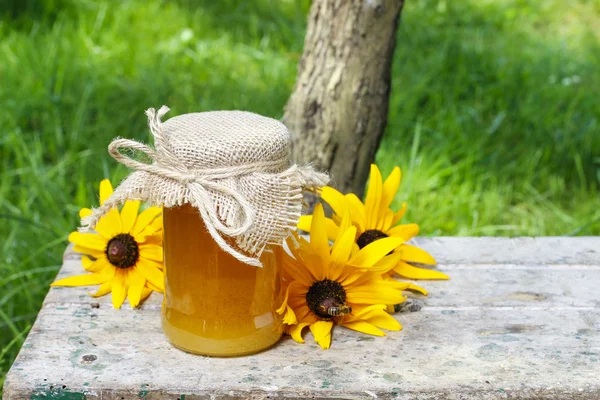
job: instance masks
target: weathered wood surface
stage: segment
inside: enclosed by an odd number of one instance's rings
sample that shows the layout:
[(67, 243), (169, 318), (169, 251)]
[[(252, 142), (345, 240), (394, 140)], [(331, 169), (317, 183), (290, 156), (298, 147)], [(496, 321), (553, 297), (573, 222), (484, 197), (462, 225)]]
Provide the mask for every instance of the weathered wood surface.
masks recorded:
[[(160, 295), (154, 294), (139, 310), (112, 310), (109, 296), (94, 300), (86, 295), (90, 288), (51, 288), (35, 324), (6, 379), (3, 396), (8, 399), (41, 398), (97, 398), (108, 399), (153, 398), (269, 398), (308, 397), (321, 398), (500, 399), (505, 398), (600, 399), (600, 238), (520, 238), (516, 239), (470, 238), (420, 239), (418, 243), (438, 258), (441, 269), (451, 275), (452, 281), (421, 283), (431, 291), (419, 312), (397, 314), (405, 329), (379, 339), (343, 329), (335, 329), (332, 349), (324, 351), (315, 345), (309, 332), (306, 344), (300, 346), (287, 337), (273, 348), (260, 354), (241, 358), (212, 358), (189, 355), (173, 348), (162, 334), (160, 323)], [(67, 250), (59, 277), (80, 273), (78, 256)]]

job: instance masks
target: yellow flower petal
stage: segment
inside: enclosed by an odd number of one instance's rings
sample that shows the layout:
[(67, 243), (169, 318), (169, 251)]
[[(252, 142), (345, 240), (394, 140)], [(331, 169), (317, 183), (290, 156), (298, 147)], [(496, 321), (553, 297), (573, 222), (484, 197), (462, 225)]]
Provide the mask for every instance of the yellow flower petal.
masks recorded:
[(405, 241), (401, 238), (391, 237), (376, 240), (359, 250), (348, 262), (348, 264), (359, 268), (367, 268), (371, 267), (389, 253)]
[(152, 289), (145, 285), (142, 291), (141, 300), (140, 298), (140, 303), (144, 301), (144, 300), (150, 296), (153, 291)]
[(358, 244), (354, 243), (352, 250), (352, 256), (356, 255), (360, 250), (360, 246), (359, 248)]
[[(334, 240), (338, 236), (339, 228), (337, 224), (333, 220), (326, 218), (325, 220), (327, 235), (330, 240)], [(301, 216), (298, 225), (297, 224), (298, 229), (308, 232), (310, 232), (312, 223), (313, 215), (304, 215), (306, 216)]]
[[(351, 317), (356, 318), (362, 318), (368, 316), (374, 310), (384, 310), (386, 306), (382, 304), (376, 304), (372, 305), (355, 307), (353, 310), (354, 311), (351, 315)], [(391, 277), (390, 280), (394, 280)]]
[(284, 272), (295, 280), (297, 280), (308, 286), (309, 286), (315, 281), (315, 277), (313, 277), (308, 269), (303, 267), (296, 259), (290, 256), (284, 252), (282, 256), (282, 268)]
[(135, 236), (141, 234), (147, 226), (157, 218), (159, 218), (162, 212), (162, 207), (150, 207), (145, 210), (137, 216), (135, 223), (130, 233)]
[(308, 287), (304, 285), (297, 281), (295, 281), (296, 283), (290, 286), (288, 304), (293, 307), (296, 308), (306, 303), (306, 295), (309, 289)]
[(276, 311), (280, 315), (287, 311), (286, 310), (291, 286), (299, 284), (297, 283), (299, 282), (294, 281), (290, 283), (286, 289), (284, 298), (281, 305)]
[(136, 200), (129, 200), (125, 202), (120, 214), (122, 226), (121, 233), (130, 233), (134, 226), (135, 222), (137, 218), (140, 205), (140, 201)]
[(347, 229), (343, 233), (335, 242), (331, 249), (331, 261), (332, 265), (337, 266), (344, 266), (350, 257), (356, 234), (356, 227), (352, 226)]
[(302, 337), (302, 332), (305, 327), (309, 325), (310, 325), (310, 323), (304, 322), (303, 323), (299, 323), (298, 325), (291, 326), (289, 329), (289, 333), (293, 340), (297, 342), (298, 343), (304, 343), (304, 339)]
[(127, 275), (128, 275), (126, 271), (119, 271), (113, 280), (112, 285), (112, 304), (115, 309), (119, 309), (125, 300), (127, 295)]
[(98, 273), (103, 275), (107, 277), (108, 279), (112, 279), (115, 275), (119, 269), (112, 264), (110, 262), (106, 257), (102, 257), (97, 260), (97, 262), (99, 262), (103, 265), (104, 265)]
[(324, 261), (320, 255), (317, 255), (304, 238), (300, 238), (301, 247), (296, 251), (298, 256), (302, 263), (303, 268), (307, 269), (314, 278), (314, 281), (319, 281), (325, 279), (329, 272), (329, 262)]
[(344, 271), (337, 280), (337, 281), (342, 283), (344, 287), (357, 286), (365, 283), (365, 282), (373, 280), (378, 273), (373, 273), (369, 270), (361, 270), (351, 266), (347, 266)]
[(295, 312), (296, 317), (298, 321), (302, 321), (306, 322), (307, 319), (311, 319), (310, 317), (315, 320), (316, 320), (316, 318), (305, 304), (300, 306), (296, 306), (298, 307), (294, 310)]
[(138, 306), (142, 298), (142, 293), (145, 286), (146, 279), (135, 269), (137, 268), (131, 268), (128, 275), (127, 279), (128, 287), (127, 295), (130, 304), (133, 308)]
[(160, 271), (163, 271), (164, 269), (164, 264), (161, 262), (145, 258), (143, 254), (141, 254), (140, 257), (141, 257), (140, 260), (142, 260), (143, 258), (144, 263), (148, 264), (148, 265), (152, 266)]
[(51, 283), (51, 286), (88, 286), (100, 284), (106, 281), (108, 279), (105, 275), (94, 273), (90, 274), (87, 274), (75, 276), (67, 277)]
[(424, 250), (409, 244), (402, 244), (399, 248), (402, 252), (403, 256), (403, 260), (407, 261), (414, 262), (431, 265), (435, 265), (436, 261), (429, 253)]
[(88, 208), (82, 208), (81, 210), (80, 208), (79, 215), (81, 219), (82, 219), (92, 214), (92, 210)]
[(141, 275), (148, 281), (162, 292), (164, 291), (164, 280), (162, 271), (155, 267), (150, 263), (147, 262), (150, 261), (140, 256), (140, 259), (136, 265), (136, 268)]
[(111, 196), (113, 192), (113, 188), (111, 184), (109, 179), (105, 179), (100, 182), (100, 187), (99, 191), (100, 195), (100, 205), (103, 205), (106, 200)]
[(385, 336), (385, 333), (373, 325), (365, 321), (359, 320), (344, 322), (343, 326), (350, 329), (364, 333), (376, 336)]
[(392, 210), (388, 209), (386, 210), (385, 210), (384, 214), (381, 220), (381, 225), (379, 230), (383, 232), (387, 231), (392, 227), (392, 223), (394, 218), (394, 213)]
[(164, 293), (164, 290), (159, 287), (152, 284), (151, 282), (147, 281), (146, 280), (146, 285), (151, 291), (155, 291), (159, 293)]
[(105, 260), (101, 258), (94, 260), (86, 256), (82, 256), (82, 265), (85, 270), (89, 272), (99, 272), (103, 270), (103, 269), (107, 267)]
[(142, 234), (135, 235), (134, 238), (138, 244), (152, 244), (157, 245), (163, 247), (163, 234), (162, 232), (158, 232), (151, 235), (145, 236), (142, 235), (147, 231), (143, 231)]
[(381, 174), (378, 168), (375, 164), (372, 164), (370, 174), (369, 184), (365, 201), (365, 225), (366, 229), (377, 229), (379, 213), (382, 195), (382, 179)]
[(402, 328), (399, 322), (389, 314), (385, 310), (386, 306), (382, 305), (373, 305), (365, 308), (358, 313), (357, 313), (356, 317), (361, 319), (367, 322), (380, 328), (392, 331), (398, 331)]
[(143, 235), (148, 235), (157, 233), (163, 231), (163, 221), (162, 214), (158, 216), (153, 220), (152, 220), (140, 234)]
[(419, 226), (416, 224), (402, 224), (393, 227), (386, 232), (385, 232), (388, 236), (393, 237), (402, 237), (405, 241), (409, 240), (415, 236), (419, 234)]
[(407, 206), (405, 202), (403, 202), (400, 210), (395, 213), (392, 221), (392, 225), (394, 225), (402, 219), (406, 212)]
[(401, 260), (394, 269), (397, 274), (403, 277), (408, 279), (423, 280), (449, 280), (450, 278), (445, 274), (439, 271), (421, 268), (415, 267)]
[(346, 210), (346, 212), (342, 215), (338, 225), (338, 235), (332, 239), (336, 240), (338, 236), (339, 236), (345, 232), (349, 227), (354, 226), (351, 220), (351, 216), (348, 210)]
[(386, 180), (383, 184), (382, 194), (382, 198), (380, 206), (383, 210), (387, 210), (390, 206), (399, 188), (401, 180), (401, 172), (400, 168), (396, 166), (392, 171)]
[(297, 324), (298, 321), (296, 315), (291, 307), (287, 306), (286, 307), (286, 311), (282, 321), (285, 324), (289, 325), (293, 325)]
[(107, 282), (102, 283), (96, 293), (88, 293), (93, 297), (100, 297), (105, 295), (111, 292), (112, 288), (112, 279), (110, 280), (105, 281)]
[(92, 249), (103, 253), (105, 251), (107, 244), (107, 240), (101, 236), (97, 234), (91, 233), (87, 233), (73, 232), (68, 236), (68, 240), (73, 243), (82, 247)]
[(389, 285), (371, 283), (355, 287), (351, 287), (347, 288), (347, 302), (354, 304), (396, 304), (401, 302), (405, 299), (401, 291)]
[(73, 251), (83, 254), (92, 256), (93, 257), (98, 259), (103, 257), (106, 255), (105, 254), (104, 250), (101, 250), (93, 249), (77, 245), (73, 246)]
[(139, 249), (140, 255), (145, 258), (153, 260), (159, 262), (163, 262), (163, 248), (160, 246), (152, 244), (144, 244), (146, 243), (138, 245)]
[(347, 201), (347, 205), (352, 218), (352, 222), (357, 226), (359, 234), (365, 231), (365, 208), (363, 204), (355, 194), (351, 193), (344, 196)]
[(316, 342), (320, 345), (322, 349), (329, 349), (331, 342), (331, 330), (333, 326), (333, 321), (317, 321), (310, 325), (310, 329), (313, 335)]
[(422, 287), (415, 284), (414, 283), (406, 282), (406, 286), (401, 290), (409, 290), (411, 291), (420, 293), (426, 296), (428, 295), (428, 294), (427, 290)]
[(306, 232), (310, 232), (310, 227), (312, 223), (312, 215), (304, 215), (302, 216), (301, 216), (297, 225), (297, 228)]
[(322, 204), (317, 204), (314, 210), (311, 227), (310, 236), (310, 246), (321, 259), (325, 266), (329, 260), (329, 240), (327, 236), (326, 221)]
[(118, 234), (123, 233), (122, 229), (121, 218), (119, 212), (117, 208), (113, 208), (108, 211), (106, 215), (101, 218), (96, 225), (94, 229), (101, 235), (105, 238), (109, 240)]
[(93, 260), (86, 256), (82, 256), (82, 260), (81, 258), (83, 268), (87, 271), (90, 272), (95, 272), (90, 270), (92, 267), (93, 269), (94, 260)]
[(157, 217), (148, 224), (147, 224), (145, 229), (144, 229), (138, 234), (144, 236), (157, 235), (162, 235), (164, 231), (163, 222), (163, 217), (160, 213)]
[(327, 202), (332, 209), (337, 215), (342, 216), (346, 213), (347, 209), (346, 201), (344, 195), (335, 189), (328, 186), (323, 186), (320, 191), (322, 199)]
[(372, 268), (369, 269), (369, 271), (378, 272), (383, 274), (388, 272), (392, 270), (403, 258), (403, 252), (396, 250), (395, 252), (382, 258), (381, 260), (374, 264)]

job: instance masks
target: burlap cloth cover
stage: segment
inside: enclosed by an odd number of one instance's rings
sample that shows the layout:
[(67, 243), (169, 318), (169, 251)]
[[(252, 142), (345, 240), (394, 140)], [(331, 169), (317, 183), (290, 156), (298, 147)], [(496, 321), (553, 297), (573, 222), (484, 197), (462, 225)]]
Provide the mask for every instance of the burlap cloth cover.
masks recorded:
[[(209, 232), (222, 249), (248, 265), (260, 266), (259, 257), (267, 245), (280, 244), (296, 226), (301, 213), (302, 193), (305, 188), (322, 186), (329, 180), (326, 174), (316, 172), (309, 166), (290, 165), (290, 139), (288, 129), (279, 121), (248, 112), (238, 111), (218, 111), (186, 114), (174, 117), (162, 123), (161, 118), (170, 110), (164, 105), (157, 112), (153, 109), (146, 110), (150, 130), (154, 137), (154, 148), (133, 140), (118, 138), (109, 144), (109, 153), (118, 161), (136, 170), (123, 180), (106, 202), (82, 221), (82, 230), (93, 228), (101, 217), (111, 209), (130, 199), (142, 200), (156, 206), (173, 207), (188, 203), (197, 208)], [(133, 158), (135, 152), (144, 152), (151, 160), (150, 164)], [(230, 245), (227, 237), (235, 239), (235, 246)]]

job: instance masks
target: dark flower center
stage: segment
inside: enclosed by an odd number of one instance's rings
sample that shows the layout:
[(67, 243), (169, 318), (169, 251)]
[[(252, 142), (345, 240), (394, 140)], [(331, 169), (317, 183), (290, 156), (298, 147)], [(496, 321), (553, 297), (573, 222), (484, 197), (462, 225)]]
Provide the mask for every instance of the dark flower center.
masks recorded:
[(343, 287), (339, 282), (326, 279), (314, 283), (309, 289), (306, 295), (306, 299), (308, 307), (314, 314), (323, 319), (329, 320), (336, 316), (342, 315), (351, 312), (351, 308), (345, 305), (346, 295), (345, 289)]
[(135, 265), (139, 257), (139, 251), (138, 244), (132, 236), (128, 234), (118, 234), (109, 241), (105, 251), (108, 259), (115, 267), (125, 269)]
[(377, 240), (388, 237), (388, 235), (378, 230), (366, 230), (366, 231), (362, 233), (359, 237), (357, 241), (357, 245), (358, 245), (360, 249)]

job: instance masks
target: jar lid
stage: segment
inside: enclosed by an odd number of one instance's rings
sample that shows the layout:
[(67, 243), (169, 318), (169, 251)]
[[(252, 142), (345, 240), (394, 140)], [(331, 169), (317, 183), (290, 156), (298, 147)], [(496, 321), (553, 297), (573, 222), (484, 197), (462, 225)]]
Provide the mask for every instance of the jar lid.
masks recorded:
[[(173, 207), (188, 203), (197, 208), (209, 232), (221, 248), (241, 261), (251, 265), (260, 266), (259, 257), (267, 245), (279, 245), (295, 228), (301, 213), (303, 190), (327, 184), (328, 175), (314, 171), (310, 166), (290, 165), (290, 135), (285, 125), (274, 119), (243, 111), (217, 111), (185, 114), (169, 119), (163, 124), (160, 119), (170, 110), (164, 106), (156, 112), (153, 108), (146, 110), (155, 148), (133, 140), (117, 138), (109, 144), (109, 153), (118, 161), (136, 170), (120, 184), (102, 206), (82, 220), (82, 229), (91, 229), (110, 209), (130, 200), (141, 200), (157, 206)], [(145, 153), (153, 162), (147, 164), (133, 157), (135, 152)], [(227, 237), (235, 239), (235, 246), (228, 244)]]
[(206, 112), (184, 114), (169, 119), (162, 124), (165, 150), (175, 155), (182, 164), (188, 168), (205, 169), (212, 169), (216, 167), (231, 167), (259, 163), (272, 162), (273, 166), (268, 169), (287, 169), (290, 165), (290, 135), (286, 127), (279, 121), (250, 112), (240, 111), (210, 111)]

